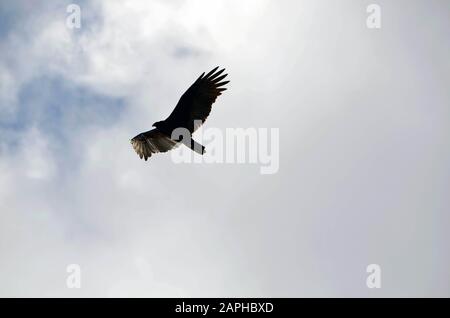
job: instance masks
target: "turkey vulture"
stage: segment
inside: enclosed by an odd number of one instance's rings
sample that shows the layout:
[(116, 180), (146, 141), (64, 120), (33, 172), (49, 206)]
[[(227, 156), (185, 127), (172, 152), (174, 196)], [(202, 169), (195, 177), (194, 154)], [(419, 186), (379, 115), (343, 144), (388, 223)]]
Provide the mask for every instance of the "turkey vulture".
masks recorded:
[[(221, 75), (225, 69), (217, 71), (218, 66), (206, 74), (204, 72), (189, 88), (181, 97), (173, 111), (165, 120), (156, 122), (152, 126), (156, 128), (142, 133), (131, 139), (131, 143), (134, 149), (141, 159), (147, 160), (153, 153), (166, 152), (176, 147), (181, 143), (187, 146), (199, 154), (203, 154), (206, 148), (192, 139), (191, 135), (206, 119), (210, 113), (212, 105), (221, 93), (227, 89), (222, 87), (230, 81), (223, 81), (227, 74)], [(186, 133), (183, 138), (172, 139), (172, 132), (178, 128), (182, 128)]]

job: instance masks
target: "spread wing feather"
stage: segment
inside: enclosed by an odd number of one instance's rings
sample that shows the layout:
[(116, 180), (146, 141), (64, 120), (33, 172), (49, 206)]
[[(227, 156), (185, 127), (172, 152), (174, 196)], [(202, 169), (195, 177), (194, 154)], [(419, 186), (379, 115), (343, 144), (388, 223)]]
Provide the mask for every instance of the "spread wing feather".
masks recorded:
[[(218, 97), (226, 90), (223, 86), (230, 82), (228, 81), (223, 81), (228, 74), (221, 75), (225, 69), (217, 71), (218, 67), (216, 67), (207, 74), (203, 73), (189, 88), (182, 96), (171, 114), (165, 121), (172, 129), (183, 127), (188, 129), (192, 133), (204, 122), (211, 112), (212, 105)], [(194, 125), (194, 120), (199, 120), (200, 125)]]
[(138, 135), (131, 140), (131, 143), (134, 149), (141, 159), (144, 158), (147, 162), (147, 160), (152, 154), (162, 152), (166, 152), (177, 147), (179, 143), (171, 139), (157, 129), (153, 129), (149, 131)]

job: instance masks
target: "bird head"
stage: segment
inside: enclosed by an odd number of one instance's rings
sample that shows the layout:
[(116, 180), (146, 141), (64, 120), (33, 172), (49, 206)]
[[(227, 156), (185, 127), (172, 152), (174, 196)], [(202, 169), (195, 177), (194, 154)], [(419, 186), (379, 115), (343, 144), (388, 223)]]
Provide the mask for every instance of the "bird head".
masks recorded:
[(159, 122), (155, 122), (152, 126), (160, 129), (163, 125), (163, 121), (157, 121)]

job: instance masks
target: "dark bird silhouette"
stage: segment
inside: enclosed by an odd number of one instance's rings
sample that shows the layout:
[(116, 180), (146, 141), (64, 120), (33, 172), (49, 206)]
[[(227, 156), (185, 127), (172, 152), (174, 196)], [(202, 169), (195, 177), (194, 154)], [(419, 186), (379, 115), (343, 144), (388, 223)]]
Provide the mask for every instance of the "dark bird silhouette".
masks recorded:
[[(132, 146), (141, 159), (147, 160), (152, 154), (160, 152), (166, 152), (176, 147), (181, 143), (200, 154), (204, 154), (206, 148), (193, 140), (191, 136), (193, 132), (203, 124), (211, 111), (212, 105), (221, 93), (227, 89), (223, 87), (230, 81), (223, 81), (228, 74), (221, 75), (225, 69), (217, 71), (218, 66), (206, 74), (204, 72), (189, 88), (181, 97), (173, 111), (165, 120), (156, 122), (152, 126), (156, 128), (140, 134), (131, 140)], [(174, 130), (179, 128), (184, 129), (185, 134), (176, 137), (172, 139)]]

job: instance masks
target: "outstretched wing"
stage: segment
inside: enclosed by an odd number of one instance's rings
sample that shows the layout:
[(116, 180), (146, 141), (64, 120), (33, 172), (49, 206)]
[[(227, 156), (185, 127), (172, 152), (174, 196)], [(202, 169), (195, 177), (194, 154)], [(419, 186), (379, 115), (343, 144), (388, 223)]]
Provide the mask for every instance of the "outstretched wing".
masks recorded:
[[(220, 94), (227, 89), (222, 87), (230, 81), (223, 81), (227, 74), (221, 75), (225, 69), (217, 71), (218, 67), (216, 67), (207, 74), (203, 73), (182, 96), (175, 108), (168, 118), (164, 121), (173, 129), (183, 127), (188, 129), (192, 133), (204, 122), (210, 113), (212, 105)], [(200, 125), (194, 125), (195, 120), (199, 121)]]
[(131, 140), (131, 143), (134, 149), (141, 159), (144, 158), (147, 162), (147, 160), (153, 153), (166, 152), (176, 147), (180, 144), (178, 142), (174, 141), (167, 136), (156, 129), (148, 131), (138, 135)]

